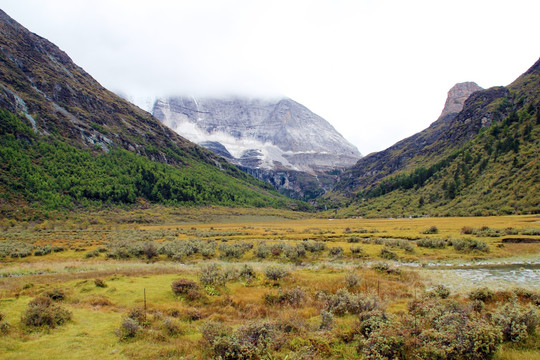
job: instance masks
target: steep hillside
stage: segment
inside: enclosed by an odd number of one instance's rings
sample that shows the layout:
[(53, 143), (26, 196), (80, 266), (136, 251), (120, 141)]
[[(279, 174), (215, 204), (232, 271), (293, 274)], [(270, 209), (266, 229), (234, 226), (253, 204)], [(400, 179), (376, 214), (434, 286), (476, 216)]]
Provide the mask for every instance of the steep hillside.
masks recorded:
[(540, 208), (538, 169), (539, 151), (540, 63), (538, 62), (509, 86), (493, 88), (472, 93), (463, 104), (463, 109), (457, 114), (444, 111), (440, 118), (427, 129), (398, 143), (385, 151), (369, 155), (362, 159), (344, 175), (329, 198), (341, 206), (350, 205), (342, 214), (350, 215), (394, 216), (399, 215), (466, 215), (499, 214), (539, 212)]
[(139, 197), (152, 201), (179, 204), (217, 204), (247, 206), (285, 206), (287, 201), (271, 191), (268, 185), (245, 174), (219, 157), (176, 134), (150, 115), (104, 88), (52, 43), (30, 32), (0, 10), (0, 104), (2, 126), (0, 156), (0, 205), (5, 215), (11, 212), (14, 203), (51, 208), (64, 207), (69, 208), (90, 203), (135, 203)]
[(158, 119), (181, 135), (209, 149), (249, 173), (272, 184), (283, 193), (293, 197), (308, 199), (323, 193), (333, 185), (337, 173), (353, 165), (361, 156), (357, 149), (333, 128), (331, 124), (302, 105), (288, 98), (281, 99), (215, 98), (172, 97), (165, 99), (158, 99), (154, 104), (153, 113)]

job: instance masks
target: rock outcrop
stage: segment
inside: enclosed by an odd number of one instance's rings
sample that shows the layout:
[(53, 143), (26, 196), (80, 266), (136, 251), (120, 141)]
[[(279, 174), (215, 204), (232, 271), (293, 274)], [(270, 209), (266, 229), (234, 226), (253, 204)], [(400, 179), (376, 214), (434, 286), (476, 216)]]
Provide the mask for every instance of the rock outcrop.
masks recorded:
[[(470, 112), (475, 114), (479, 113), (475, 104), (475, 99), (492, 96), (500, 96), (500, 88), (490, 89), (482, 92), (478, 92), (481, 88), (473, 82), (457, 83), (449, 90), (443, 111), (437, 120), (426, 129), (408, 138), (402, 140), (385, 150), (367, 155), (358, 161), (355, 165), (340, 176), (340, 180), (336, 186), (336, 191), (348, 194), (365, 188), (392, 174), (418, 166), (417, 159), (421, 159), (425, 163), (427, 158), (433, 161), (444, 154), (450, 147), (454, 147), (468, 140), (478, 132), (475, 124), (482, 124), (481, 120), (472, 123), (467, 117)], [(472, 104), (462, 113), (466, 103)], [(467, 122), (462, 126), (457, 126), (457, 123)]]
[(469, 98), (471, 94), (477, 91), (484, 90), (474, 82), (463, 82), (455, 85), (449, 90), (446, 102), (442, 112), (440, 116), (441, 118), (450, 114), (456, 114), (460, 112), (463, 108), (465, 101)]

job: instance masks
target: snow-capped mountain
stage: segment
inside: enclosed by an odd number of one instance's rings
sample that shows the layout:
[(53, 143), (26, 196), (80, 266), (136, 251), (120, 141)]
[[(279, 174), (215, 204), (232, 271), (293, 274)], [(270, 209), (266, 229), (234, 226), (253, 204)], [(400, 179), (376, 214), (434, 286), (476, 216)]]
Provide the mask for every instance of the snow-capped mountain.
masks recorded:
[(153, 115), (180, 135), (209, 149), (249, 173), (263, 180), (271, 183), (280, 191), (292, 197), (307, 199), (321, 194), (330, 189), (335, 181), (336, 173), (355, 164), (361, 156), (357, 148), (340, 135), (331, 124), (302, 105), (288, 98), (277, 99), (221, 98), (170, 97), (157, 100), (154, 104)]
[(290, 99), (280, 99), (276, 100), (237, 98), (222, 99), (182, 97), (174, 97), (166, 99), (158, 99), (153, 106), (153, 115), (181, 135), (208, 148), (238, 165), (251, 168), (271, 170), (294, 170), (312, 174), (346, 168), (353, 165), (361, 156), (357, 148), (345, 139), (325, 120), (302, 105)]

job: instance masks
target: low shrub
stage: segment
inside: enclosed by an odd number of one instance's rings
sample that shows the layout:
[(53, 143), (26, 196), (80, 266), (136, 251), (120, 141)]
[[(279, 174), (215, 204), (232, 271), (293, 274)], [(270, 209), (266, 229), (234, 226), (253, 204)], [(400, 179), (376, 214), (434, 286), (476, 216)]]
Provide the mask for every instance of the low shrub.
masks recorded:
[(522, 306), (517, 301), (513, 301), (506, 304), (495, 311), (493, 315), (493, 321), (501, 330), (505, 341), (518, 342), (522, 342), (529, 336), (534, 334), (539, 323), (540, 319), (537, 309), (532, 305)]
[(104, 288), (108, 286), (107, 285), (104, 280), (103, 280), (100, 278), (96, 278), (95, 280), (94, 278), (94, 283), (96, 287)]
[(396, 321), (389, 321), (380, 323), (380, 326), (371, 332), (369, 337), (360, 341), (357, 351), (363, 355), (363, 359), (368, 360), (393, 359), (406, 359), (405, 345), (406, 337), (400, 323)]
[(224, 243), (220, 244), (218, 248), (221, 254), (220, 258), (227, 259), (239, 259), (243, 257), (246, 252), (250, 250), (253, 246), (253, 243), (239, 242), (238, 243), (230, 244)]
[(465, 252), (477, 251), (486, 253), (489, 252), (489, 246), (485, 242), (477, 240), (471, 239), (449, 239), (449, 245), (453, 246), (456, 251)]
[(34, 250), (34, 256), (43, 256), (51, 253), (52, 251), (52, 250), (51, 246), (42, 246), (44, 247), (39, 247)]
[(438, 226), (432, 225), (434, 226), (431, 226), (427, 229), (422, 232), (424, 234), (437, 234), (439, 231), (437, 227)]
[(255, 278), (256, 274), (255, 271), (252, 266), (248, 265), (249, 264), (244, 264), (240, 270), (239, 275), (239, 277), (244, 279), (245, 281), (249, 281)]
[(274, 266), (270, 266), (265, 269), (265, 275), (267, 279), (275, 281), (278, 281), (284, 278), (289, 275), (289, 272), (286, 268), (279, 266), (272, 265)]
[(276, 337), (278, 332), (274, 323), (262, 320), (255, 320), (241, 326), (234, 331), (224, 325), (217, 323), (206, 323), (201, 329), (203, 338), (210, 346), (214, 358), (224, 360), (251, 359), (261, 359), (263, 355), (267, 353), (267, 349)]
[(139, 330), (140, 326), (138, 322), (134, 319), (129, 317), (124, 317), (122, 321), (120, 328), (116, 332), (118, 336), (122, 339), (132, 338), (135, 337)]
[(396, 253), (385, 248), (384, 248), (380, 250), (379, 256), (382, 258), (388, 260), (396, 260), (398, 259), (398, 255)]
[(32, 327), (46, 327), (53, 328), (63, 324), (71, 320), (72, 316), (72, 313), (60, 306), (53, 303), (50, 297), (40, 296), (30, 301), (27, 309), (20, 320), (24, 325)]
[(296, 288), (284, 290), (280, 290), (276, 293), (274, 292), (270, 292), (265, 295), (265, 300), (267, 304), (272, 305), (287, 305), (295, 307), (303, 303), (307, 298), (305, 291), (301, 287), (296, 287)]
[(445, 299), (449, 297), (450, 293), (449, 289), (443, 285), (437, 285), (430, 291), (426, 293), (426, 296), (430, 298), (436, 298)]
[(446, 241), (442, 239), (428, 238), (423, 238), (425, 239), (421, 239), (416, 242), (417, 246), (422, 247), (428, 248), (441, 249), (446, 247)]
[(309, 242), (304, 242), (304, 246), (306, 250), (312, 253), (319, 253), (325, 250), (326, 249), (326, 245), (324, 242), (316, 241), (307, 241)]
[(264, 242), (260, 242), (254, 252), (256, 257), (259, 258), (264, 259), (270, 256), (271, 254), (270, 249), (266, 243)]
[(348, 272), (346, 275), (344, 280), (347, 287), (349, 288), (353, 288), (357, 286), (360, 283), (360, 279), (356, 273), (352, 272)]
[(358, 314), (362, 312), (375, 310), (379, 308), (381, 304), (378, 297), (360, 294), (352, 294), (346, 289), (340, 289), (334, 294), (327, 295), (329, 294), (320, 293), (318, 297), (320, 301), (322, 301), (324, 309), (332, 313), (337, 316), (342, 316), (348, 313), (351, 314)]
[(181, 334), (182, 332), (181, 326), (178, 320), (177, 319), (167, 317), (167, 318), (163, 319), (163, 322), (162, 322), (164, 330), (166, 331), (167, 335), (171, 336), (175, 336)]
[(527, 229), (523, 229), (521, 232), (522, 235), (533, 235), (535, 236), (540, 235), (540, 228), (525, 228)]
[(382, 243), (386, 246), (392, 248), (399, 248), (411, 253), (414, 252), (414, 247), (409, 241), (401, 239), (381, 239)]
[(184, 295), (188, 293), (188, 291), (192, 290), (196, 290), (198, 289), (198, 285), (193, 281), (188, 279), (181, 278), (172, 282), (171, 287), (172, 290), (175, 295)]
[(152, 242), (145, 242), (143, 246), (143, 247), (142, 251), (148, 260), (150, 260), (158, 256), (158, 249), (154, 243)]
[(87, 259), (97, 257), (99, 257), (100, 253), (101, 252), (97, 249), (93, 249), (95, 250), (88, 251), (85, 255), (86, 260)]
[(463, 234), (467, 234), (469, 235), (473, 233), (474, 229), (470, 226), (464, 226), (463, 228), (462, 226), (461, 233)]
[(189, 289), (185, 295), (185, 299), (189, 301), (195, 301), (201, 299), (203, 296), (201, 292), (199, 290), (195, 289)]
[(203, 258), (206, 259), (210, 259), (215, 257), (216, 249), (217, 246), (215, 242), (211, 242), (211, 243), (206, 244), (201, 248), (200, 252)]
[(220, 267), (216, 264), (213, 263), (211, 264), (201, 266), (199, 277), (200, 282), (205, 285), (221, 286), (226, 283), (227, 279), (224, 273), (222, 272)]
[(469, 299), (474, 300), (485, 302), (483, 303), (492, 301), (495, 297), (495, 293), (488, 288), (487, 287), (483, 287), (481, 288), (477, 288), (470, 291), (468, 295)]
[(360, 246), (351, 246), (350, 249), (351, 253), (354, 255), (358, 256), (363, 255), (364, 251), (364, 249)]
[(321, 322), (319, 326), (319, 329), (324, 330), (331, 330), (333, 326), (334, 322), (334, 317), (332, 313), (328, 311), (322, 310), (321, 313)]
[(66, 296), (66, 291), (60, 288), (55, 288), (51, 290), (49, 290), (43, 293), (43, 296), (45, 296), (49, 298), (54, 301), (60, 301), (65, 300)]
[(338, 246), (339, 247), (334, 247), (330, 248), (329, 252), (331, 256), (335, 257), (339, 257), (338, 258), (343, 256), (344, 250), (343, 248)]
[(305, 244), (299, 243), (294, 246), (292, 246), (288, 245), (284, 247), (284, 253), (286, 258), (290, 260), (297, 260), (305, 257), (306, 255), (306, 249), (304, 245)]
[(359, 314), (359, 321), (356, 327), (356, 332), (360, 334), (366, 338), (368, 338), (372, 332), (379, 329), (383, 323), (384, 323), (390, 320), (384, 311), (378, 310), (369, 311), (363, 312)]
[(134, 320), (139, 324), (144, 324), (146, 321), (146, 314), (144, 308), (141, 306), (134, 306), (127, 311), (126, 317)]

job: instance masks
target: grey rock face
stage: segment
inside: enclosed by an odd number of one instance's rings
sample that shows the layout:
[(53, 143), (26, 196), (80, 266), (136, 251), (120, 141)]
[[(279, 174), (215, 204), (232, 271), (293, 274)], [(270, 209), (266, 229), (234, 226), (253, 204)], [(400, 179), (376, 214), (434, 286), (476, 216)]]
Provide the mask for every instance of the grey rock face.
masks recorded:
[(165, 99), (158, 99), (154, 104), (153, 115), (179, 134), (205, 147), (236, 165), (246, 172), (262, 180), (270, 183), (280, 192), (294, 198), (308, 200), (329, 191), (337, 179), (337, 174), (356, 163), (361, 156), (357, 148), (345, 139), (325, 120), (302, 105), (290, 99), (208, 98), (173, 97)]
[(312, 174), (346, 168), (354, 165), (361, 156), (357, 148), (345, 139), (325, 120), (302, 105), (290, 99), (269, 100), (240, 98), (217, 99), (203, 98), (172, 97), (167, 99), (158, 99), (153, 106), (153, 115), (181, 135), (212, 150), (235, 164), (254, 169), (277, 170), (293, 170)]
[(477, 91), (484, 90), (474, 82), (463, 82), (455, 85), (449, 90), (446, 102), (442, 112), (440, 116), (441, 118), (447, 115), (454, 113), (459, 113), (463, 109), (465, 101), (469, 98), (471, 94)]

